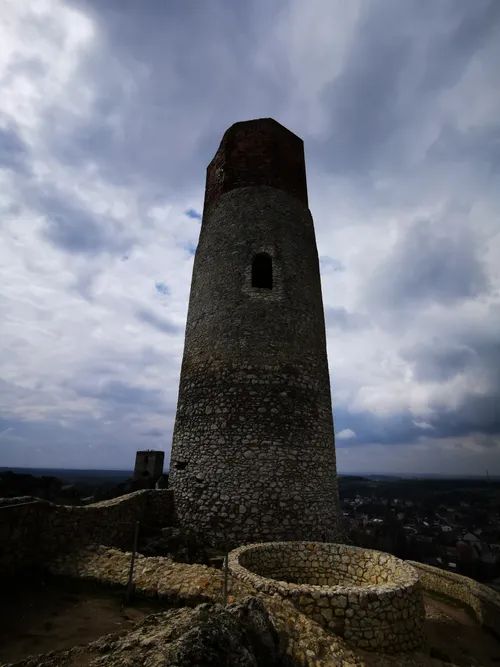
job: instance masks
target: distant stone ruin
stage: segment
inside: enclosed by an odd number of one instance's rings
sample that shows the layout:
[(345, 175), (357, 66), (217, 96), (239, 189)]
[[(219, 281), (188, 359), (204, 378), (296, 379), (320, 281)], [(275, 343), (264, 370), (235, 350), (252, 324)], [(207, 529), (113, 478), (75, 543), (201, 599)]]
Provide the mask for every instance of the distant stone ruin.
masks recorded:
[(132, 481), (147, 480), (154, 484), (157, 482), (163, 473), (165, 455), (163, 451), (147, 450), (142, 451), (137, 451)]

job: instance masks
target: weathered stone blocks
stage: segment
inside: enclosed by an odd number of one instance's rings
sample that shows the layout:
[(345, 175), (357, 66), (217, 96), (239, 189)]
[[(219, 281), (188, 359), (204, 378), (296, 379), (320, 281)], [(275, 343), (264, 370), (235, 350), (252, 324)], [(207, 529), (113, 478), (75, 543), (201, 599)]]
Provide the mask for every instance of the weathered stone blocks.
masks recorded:
[(342, 636), (353, 645), (370, 650), (389, 653), (414, 650), (424, 646), (423, 621), (425, 617), (422, 591), (415, 569), (403, 561), (387, 554), (338, 544), (298, 542), (270, 542), (239, 547), (229, 554), (229, 568), (235, 576), (252, 584), (256, 589), (290, 599), (297, 608), (331, 631)]

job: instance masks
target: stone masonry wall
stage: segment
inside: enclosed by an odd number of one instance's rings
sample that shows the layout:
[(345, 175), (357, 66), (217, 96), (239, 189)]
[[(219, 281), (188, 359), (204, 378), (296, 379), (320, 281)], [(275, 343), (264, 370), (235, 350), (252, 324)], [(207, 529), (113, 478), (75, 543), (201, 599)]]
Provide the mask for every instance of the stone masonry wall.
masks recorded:
[[(194, 266), (168, 486), (173, 490), (179, 523), (209, 534), (213, 520), (225, 526), (231, 547), (247, 542), (284, 539), (339, 540), (339, 507), (331, 398), (318, 258), (313, 223), (309, 210), (292, 196), (277, 189), (264, 186), (237, 189), (221, 196), (204, 218)], [(251, 260), (258, 251), (270, 254), (273, 264), (273, 290), (251, 288)]]
[[(172, 496), (170, 490), (143, 490), (114, 499), (84, 506), (62, 506), (38, 499), (9, 499), (9, 503), (0, 503), (0, 576), (6, 576), (14, 572), (42, 566), (57, 554), (74, 551), (90, 544), (98, 544), (128, 549), (132, 549), (135, 520), (156, 527), (172, 525)], [(17, 504), (10, 501), (20, 500)]]
[(369, 650), (390, 653), (409, 651), (425, 646), (423, 623), (425, 616), (422, 592), (415, 569), (403, 561), (384, 553), (336, 544), (297, 542), (275, 542), (240, 547), (229, 554), (229, 567), (233, 575), (268, 594), (277, 594), (292, 601), (296, 607), (324, 627), (343, 637), (352, 645)]
[(420, 563), (408, 561), (417, 571), (422, 585), (425, 590), (442, 594), (468, 605), (474, 612), (478, 621), (490, 630), (498, 637), (500, 637), (500, 595), (488, 587), (470, 578)]

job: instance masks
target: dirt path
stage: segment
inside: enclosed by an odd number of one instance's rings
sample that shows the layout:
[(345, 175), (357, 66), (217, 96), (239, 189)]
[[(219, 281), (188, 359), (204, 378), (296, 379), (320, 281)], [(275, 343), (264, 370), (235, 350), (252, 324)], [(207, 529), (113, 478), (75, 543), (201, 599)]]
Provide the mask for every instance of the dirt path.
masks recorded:
[[(130, 630), (136, 622), (167, 607), (152, 601), (136, 601), (133, 607), (122, 607), (123, 594), (104, 587), (81, 582), (64, 582), (51, 579), (44, 582), (26, 582), (22, 588), (18, 587), (2, 591), (0, 598), (0, 664), (18, 661), (30, 655), (68, 649), (76, 645), (84, 645), (107, 634)], [(425, 625), (432, 656), (463, 667), (500, 667), (500, 643), (493, 637), (485, 632), (464, 608), (445, 599), (425, 596), (426, 620)], [(71, 667), (86, 667), (83, 661)]]
[(130, 629), (135, 623), (149, 614), (166, 608), (152, 602), (144, 601), (134, 603), (133, 607), (122, 607), (122, 595), (111, 590), (85, 585), (65, 585), (51, 581), (50, 583), (35, 583), (22, 589), (3, 591), (0, 602), (0, 664), (18, 661), (29, 655), (67, 649), (79, 644), (86, 644), (95, 640), (104, 635)]
[(484, 631), (465, 608), (440, 598), (435, 598), (425, 595), (426, 617), (425, 627), (431, 651), (431, 656), (464, 667), (500, 667), (500, 642), (490, 634)]

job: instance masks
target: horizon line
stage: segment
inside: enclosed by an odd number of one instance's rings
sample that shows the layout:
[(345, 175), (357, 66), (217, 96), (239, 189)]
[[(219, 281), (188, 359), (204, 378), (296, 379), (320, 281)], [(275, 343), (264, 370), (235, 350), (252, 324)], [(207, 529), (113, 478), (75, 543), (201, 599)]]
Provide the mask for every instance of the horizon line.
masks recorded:
[[(382, 476), (408, 476), (415, 477), (422, 476), (464, 478), (480, 478), (487, 479), (500, 478), (500, 473), (487, 474), (485, 473), (457, 473), (413, 472), (389, 472), (391, 471), (377, 472), (343, 471), (345, 472), (337, 472), (337, 476), (361, 476), (365, 477)], [(126, 473), (133, 472), (134, 468), (121, 469), (123, 468), (84, 468), (62, 467), (15, 466), (0, 466), (0, 471), (29, 470), (52, 471), (72, 471), (117, 472), (122, 472)], [(165, 469), (162, 474), (170, 472)]]

